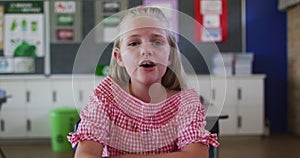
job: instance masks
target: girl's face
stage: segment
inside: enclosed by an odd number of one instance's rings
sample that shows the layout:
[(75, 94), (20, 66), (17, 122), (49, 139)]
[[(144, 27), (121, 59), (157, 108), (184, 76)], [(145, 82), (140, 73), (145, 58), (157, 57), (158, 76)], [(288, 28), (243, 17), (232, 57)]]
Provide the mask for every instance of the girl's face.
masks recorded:
[(114, 55), (119, 65), (125, 67), (126, 70), (130, 77), (132, 82), (137, 82), (148, 85), (152, 85), (154, 83), (161, 83), (161, 79), (165, 73), (167, 66), (171, 64), (169, 58), (171, 49), (167, 37), (167, 32), (163, 29), (164, 25), (157, 19), (153, 17), (137, 17), (132, 19), (126, 23), (126, 26), (122, 29), (123, 33), (120, 42), (120, 48), (115, 48)]

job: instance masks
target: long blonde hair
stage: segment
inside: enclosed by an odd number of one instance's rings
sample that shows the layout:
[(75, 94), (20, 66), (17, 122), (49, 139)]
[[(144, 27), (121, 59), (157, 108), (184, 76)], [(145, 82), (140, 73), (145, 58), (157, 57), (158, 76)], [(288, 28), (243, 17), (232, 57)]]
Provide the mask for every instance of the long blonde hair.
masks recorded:
[[(184, 71), (182, 65), (180, 54), (176, 39), (172, 32), (172, 31), (165, 29), (171, 49), (170, 55), (171, 65), (168, 66), (166, 71), (162, 79), (161, 84), (167, 89), (179, 91), (185, 89), (187, 85), (184, 78)], [(158, 19), (167, 26), (169, 26), (168, 20), (160, 9), (155, 7), (135, 7), (137, 8), (132, 8), (126, 11), (121, 20), (119, 26), (120, 31), (125, 24), (126, 26), (126, 19), (141, 16), (149, 16), (154, 17)], [(125, 68), (118, 65), (116, 60), (112, 54), (110, 65), (111, 72), (111, 76), (113, 80), (120, 84), (126, 84), (130, 83), (130, 78)], [(120, 35), (114, 42), (113, 49), (120, 48)]]

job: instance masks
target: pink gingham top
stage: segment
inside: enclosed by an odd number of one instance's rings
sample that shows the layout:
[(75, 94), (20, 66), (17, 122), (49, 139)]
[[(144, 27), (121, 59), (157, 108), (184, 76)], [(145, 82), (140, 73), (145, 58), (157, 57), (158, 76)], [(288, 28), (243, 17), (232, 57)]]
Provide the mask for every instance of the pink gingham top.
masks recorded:
[(90, 97), (88, 105), (83, 108), (80, 114), (81, 121), (76, 132), (69, 135), (67, 139), (71, 142), (73, 147), (80, 141), (87, 140), (95, 141), (101, 143), (104, 147), (103, 156), (116, 156), (122, 154), (153, 154), (173, 152), (182, 150), (186, 146), (191, 143), (198, 142), (208, 145), (218, 146), (220, 144), (216, 141), (217, 136), (209, 132), (204, 128), (206, 124), (204, 109), (200, 103), (199, 96), (195, 90), (191, 89), (179, 92), (159, 103), (146, 103), (131, 95), (121, 87), (108, 76), (98, 85)]

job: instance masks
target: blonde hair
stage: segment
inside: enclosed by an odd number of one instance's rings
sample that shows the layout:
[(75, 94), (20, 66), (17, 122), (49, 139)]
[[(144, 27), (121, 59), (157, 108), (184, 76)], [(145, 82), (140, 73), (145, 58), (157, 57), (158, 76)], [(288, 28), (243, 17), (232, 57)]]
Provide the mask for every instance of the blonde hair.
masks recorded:
[[(165, 29), (167, 36), (171, 49), (170, 56), (171, 64), (167, 68), (166, 72), (162, 78), (161, 84), (167, 89), (179, 91), (185, 89), (187, 86), (185, 81), (183, 77), (184, 73), (181, 60), (180, 53), (175, 36), (173, 35), (172, 31)], [(158, 19), (168, 27), (169, 25), (168, 20), (160, 9), (155, 7), (145, 7), (141, 8), (140, 7), (136, 8), (132, 8), (126, 11), (126, 12), (121, 19), (119, 26), (119, 29), (122, 29), (122, 26), (126, 25), (126, 19), (141, 16), (149, 16), (154, 17)], [(130, 83), (130, 78), (125, 68), (118, 65), (116, 60), (112, 54), (110, 65), (111, 72), (111, 76), (113, 80), (120, 84), (126, 84)], [(120, 43), (121, 39), (119, 35), (114, 42), (113, 49), (120, 48)]]

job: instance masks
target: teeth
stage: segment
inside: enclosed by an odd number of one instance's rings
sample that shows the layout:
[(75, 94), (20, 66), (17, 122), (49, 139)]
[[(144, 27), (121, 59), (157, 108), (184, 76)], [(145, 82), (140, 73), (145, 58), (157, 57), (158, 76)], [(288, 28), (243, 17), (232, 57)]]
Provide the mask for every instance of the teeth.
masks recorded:
[(150, 66), (155, 65), (153, 62), (149, 61), (144, 61), (139, 65), (142, 66)]
[(151, 65), (151, 62), (150, 61), (146, 61), (141, 64), (145, 65)]

